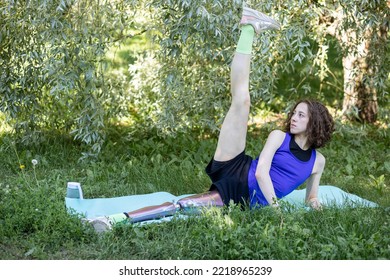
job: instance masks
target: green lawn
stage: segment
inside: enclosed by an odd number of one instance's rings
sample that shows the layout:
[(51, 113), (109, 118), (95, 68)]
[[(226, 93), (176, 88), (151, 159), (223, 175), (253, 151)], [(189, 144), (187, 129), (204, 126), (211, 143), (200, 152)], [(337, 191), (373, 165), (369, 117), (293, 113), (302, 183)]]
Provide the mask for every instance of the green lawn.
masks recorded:
[[(78, 218), (66, 212), (64, 200), (67, 181), (80, 181), (86, 198), (107, 197), (165, 191), (175, 194), (197, 193), (207, 190), (210, 183), (204, 169), (215, 148), (217, 135), (203, 137), (196, 134), (162, 138), (151, 132), (131, 133), (131, 127), (112, 127), (109, 139), (98, 160), (87, 162), (79, 162), (82, 149), (69, 138), (51, 133), (46, 142), (38, 146), (16, 146), (12, 135), (4, 132), (0, 138), (0, 202), (0, 259), (390, 259), (390, 198), (389, 177), (390, 163), (389, 142), (390, 134), (386, 127), (352, 125), (338, 123), (331, 145), (320, 150), (327, 157), (327, 165), (321, 184), (335, 186), (380, 204), (376, 209), (341, 209), (329, 208), (322, 211), (284, 211), (278, 214), (270, 209), (240, 211), (237, 207), (209, 210), (199, 216), (141, 227), (128, 225), (116, 227), (112, 232), (99, 236), (88, 226), (84, 226)], [(247, 152), (253, 156), (258, 154), (268, 132), (276, 126), (272, 123), (260, 127), (252, 125), (249, 131)], [(31, 162), (33, 158), (39, 161), (35, 168)]]

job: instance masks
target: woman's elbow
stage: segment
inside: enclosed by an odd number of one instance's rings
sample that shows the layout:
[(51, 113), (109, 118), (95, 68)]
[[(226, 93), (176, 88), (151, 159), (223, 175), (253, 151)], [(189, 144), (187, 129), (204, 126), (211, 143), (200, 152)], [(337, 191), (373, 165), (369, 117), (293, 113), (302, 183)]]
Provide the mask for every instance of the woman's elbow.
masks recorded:
[(256, 171), (255, 173), (255, 177), (259, 182), (264, 181), (264, 179), (266, 175), (265, 173), (260, 171)]
[(255, 178), (256, 178), (258, 182), (263, 182), (268, 180), (269, 178), (270, 180), (270, 164), (264, 162), (259, 160), (259, 162), (257, 168), (255, 172)]

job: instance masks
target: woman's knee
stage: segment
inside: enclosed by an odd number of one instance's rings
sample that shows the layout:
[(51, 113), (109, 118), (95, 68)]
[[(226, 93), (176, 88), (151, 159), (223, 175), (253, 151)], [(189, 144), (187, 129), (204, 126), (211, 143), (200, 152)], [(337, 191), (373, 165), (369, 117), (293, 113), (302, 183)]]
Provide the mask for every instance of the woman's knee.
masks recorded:
[(233, 96), (231, 106), (239, 110), (241, 109), (246, 110), (250, 108), (251, 104), (250, 95), (248, 94), (238, 94), (240, 95)]
[(214, 206), (221, 207), (224, 205), (221, 197), (217, 191), (212, 191), (207, 193), (186, 197), (181, 199), (177, 202), (180, 206), (183, 209), (197, 207), (212, 207)]

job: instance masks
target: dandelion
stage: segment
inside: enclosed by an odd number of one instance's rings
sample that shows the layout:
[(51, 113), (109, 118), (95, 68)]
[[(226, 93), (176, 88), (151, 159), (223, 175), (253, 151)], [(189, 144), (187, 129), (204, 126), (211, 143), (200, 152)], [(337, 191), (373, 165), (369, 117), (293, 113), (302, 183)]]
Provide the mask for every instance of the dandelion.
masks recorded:
[(24, 170), (25, 169), (25, 165), (21, 164), (19, 166), (21, 170)]
[(33, 158), (31, 162), (33, 166), (34, 177), (37, 184), (39, 187), (39, 181), (38, 183), (36, 172), (35, 167), (38, 163), (38, 160), (34, 159)]

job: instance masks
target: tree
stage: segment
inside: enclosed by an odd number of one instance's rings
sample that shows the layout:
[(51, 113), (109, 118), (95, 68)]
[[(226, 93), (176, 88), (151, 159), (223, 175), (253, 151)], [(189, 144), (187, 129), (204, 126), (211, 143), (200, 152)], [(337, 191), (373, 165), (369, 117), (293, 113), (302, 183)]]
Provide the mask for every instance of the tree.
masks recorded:
[(129, 2), (102, 0), (98, 1), (86, 0), (43, 1), (39, 0), (24, 1), (0, 0), (0, 110), (6, 114), (9, 122), (25, 142), (38, 141), (42, 130), (58, 129), (64, 132), (73, 134), (76, 140), (89, 145), (90, 149), (84, 156), (99, 154), (105, 138), (105, 125), (111, 116), (117, 114), (123, 90), (119, 81), (106, 75), (105, 52), (117, 41), (128, 36), (127, 32), (132, 22), (132, 14), (129, 10)]
[[(52, 0), (8, 1), (0, 0), (0, 108), (14, 128), (29, 141), (46, 129), (57, 129), (73, 134), (76, 139), (90, 146), (90, 151), (85, 156), (98, 154), (105, 140), (107, 125), (112, 118), (126, 112), (144, 128), (149, 125), (164, 133), (197, 129), (216, 129), (224, 116), (229, 102), (229, 66), (239, 34), (239, 20), (243, 4), (242, 0), (156, 0), (146, 1), (124, 0), (70, 0), (56, 1)], [(314, 77), (323, 85), (333, 78), (328, 55), (329, 47), (334, 40), (338, 41), (340, 58), (344, 66), (344, 90), (343, 112), (367, 122), (373, 122), (377, 119), (378, 98), (384, 98), (386, 81), (390, 66), (388, 53), (389, 5), (385, 0), (339, 1), (324, 0), (310, 1), (296, 0), (262, 1), (246, 1), (252, 7), (271, 15), (283, 24), (280, 32), (267, 32), (260, 35), (254, 46), (251, 81), (251, 91), (255, 107), (281, 102), (290, 104), (290, 96), (295, 101), (301, 94), (327, 99), (311, 87), (308, 77)], [(106, 52), (114, 45), (131, 36), (134, 29), (137, 34), (147, 30), (158, 47), (139, 57), (135, 64), (129, 67), (129, 75), (123, 79), (107, 72)], [(285, 73), (300, 79), (288, 80), (289, 93), (281, 92), (277, 84)]]
[[(294, 92), (304, 91), (306, 94), (317, 95), (305, 80), (309, 75), (317, 77), (323, 84), (331, 75), (328, 58), (329, 46), (333, 40), (328, 34), (333, 35), (339, 42), (339, 57), (343, 60), (344, 74), (344, 93), (343, 114), (356, 117), (363, 121), (372, 122), (376, 120), (378, 107), (377, 98), (385, 95), (385, 84), (389, 70), (389, 63), (387, 35), (389, 27), (389, 9), (385, 0), (345, 1), (295, 1), (246, 1), (254, 8), (261, 10), (279, 20), (283, 26), (281, 32), (261, 34), (255, 49), (251, 80), (251, 89), (255, 105), (262, 101), (269, 102), (277, 97), (276, 84), (281, 73), (290, 73), (296, 71), (298, 66), (303, 79), (290, 85)], [(230, 1), (172, 0), (168, 1), (154, 0), (149, 5), (155, 9), (153, 19), (156, 23), (157, 39), (161, 47), (158, 57), (161, 65), (160, 76), (162, 83), (161, 99), (166, 110), (160, 124), (177, 123), (171, 127), (179, 128), (188, 126), (192, 127), (197, 124), (204, 127), (222, 119), (228, 87), (228, 68), (238, 34), (238, 23), (243, 1)]]
[(344, 115), (351, 115), (363, 121), (371, 123), (376, 122), (378, 111), (377, 95), (384, 87), (384, 82), (386, 79), (386, 70), (389, 71), (388, 46), (387, 39), (390, 23), (390, 1), (380, 1), (330, 1), (330, 4), (324, 3), (323, 4), (331, 7), (332, 9), (321, 7), (320, 20), (320, 28), (335, 37), (338, 41), (341, 47), (343, 55), (344, 79), (344, 92), (343, 111)]

